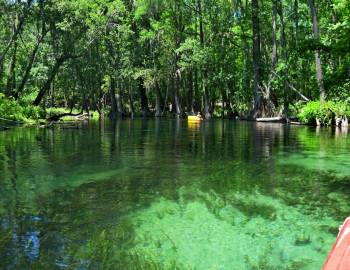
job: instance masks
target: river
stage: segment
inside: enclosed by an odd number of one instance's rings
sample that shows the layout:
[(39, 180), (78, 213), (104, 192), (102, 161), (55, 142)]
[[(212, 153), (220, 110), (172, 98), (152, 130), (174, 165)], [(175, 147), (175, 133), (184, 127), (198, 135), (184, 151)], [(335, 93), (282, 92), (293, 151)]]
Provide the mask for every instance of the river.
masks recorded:
[(182, 120), (151, 120), (122, 120), (115, 123), (93, 122), (70, 129), (15, 128), (0, 134), (0, 269), (219, 269), (265, 269), (305, 269), (310, 270), (321, 269), (338, 232), (338, 227), (350, 213), (350, 138), (345, 131), (300, 126), (219, 120), (190, 124)]

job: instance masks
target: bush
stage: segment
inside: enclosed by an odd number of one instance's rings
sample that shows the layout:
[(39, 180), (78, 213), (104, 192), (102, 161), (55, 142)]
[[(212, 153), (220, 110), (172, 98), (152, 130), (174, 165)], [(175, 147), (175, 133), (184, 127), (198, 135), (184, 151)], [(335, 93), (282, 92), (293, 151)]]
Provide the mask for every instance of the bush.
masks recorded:
[(312, 124), (316, 123), (316, 118), (319, 118), (321, 115), (321, 106), (319, 101), (311, 101), (313, 102), (308, 102), (305, 106), (301, 108), (301, 110), (298, 115), (302, 123)]
[(332, 109), (336, 117), (340, 118), (349, 117), (350, 117), (350, 103), (347, 101), (344, 101), (340, 102), (333, 102), (333, 106)]
[(46, 113), (47, 111), (47, 116), (50, 117), (54, 116), (55, 115), (59, 115), (64, 113), (68, 113), (70, 110), (65, 108), (55, 107), (50, 107), (52, 108), (47, 108)]
[(15, 100), (11, 99), (7, 99), (4, 94), (0, 93), (0, 116), (7, 119), (14, 120), (24, 121), (24, 118), (22, 114), (22, 109), (21, 107)]
[(0, 117), (10, 120), (25, 122), (29, 122), (36, 121), (40, 119), (45, 118), (45, 110), (40, 107), (31, 105), (21, 105), (19, 102), (12, 98), (6, 98), (4, 94), (0, 93)]
[(348, 101), (335, 102), (333, 101), (326, 101), (322, 103), (319, 101), (311, 101), (302, 107), (298, 115), (299, 119), (304, 123), (309, 124), (315, 124), (317, 118), (321, 124), (327, 126), (331, 125), (335, 118), (341, 118), (350, 117), (350, 105)]
[(22, 108), (22, 112), (24, 117), (28, 119), (36, 120), (43, 119), (46, 117), (46, 113), (44, 109), (40, 107), (31, 105), (27, 105), (23, 107)]

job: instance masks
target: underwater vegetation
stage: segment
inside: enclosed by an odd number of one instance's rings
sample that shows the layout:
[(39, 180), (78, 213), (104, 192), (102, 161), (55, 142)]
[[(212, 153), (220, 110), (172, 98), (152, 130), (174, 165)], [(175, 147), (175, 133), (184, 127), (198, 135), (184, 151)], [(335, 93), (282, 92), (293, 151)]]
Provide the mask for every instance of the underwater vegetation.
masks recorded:
[(93, 269), (99, 266), (105, 269), (112, 269), (116, 266), (120, 266), (124, 269), (256, 269), (284, 269), (289, 270), (296, 269), (320, 269), (325, 258), (334, 240), (334, 235), (325, 229), (335, 224), (331, 218), (320, 221), (315, 217), (302, 215), (296, 208), (286, 205), (279, 200), (257, 193), (253, 194), (233, 193), (227, 196), (224, 200), (214, 192), (205, 193), (196, 188), (183, 187), (179, 191), (179, 200), (161, 198), (150, 205), (124, 217), (121, 223), (93, 236), (80, 251), (79, 256), (89, 261), (89, 269)]

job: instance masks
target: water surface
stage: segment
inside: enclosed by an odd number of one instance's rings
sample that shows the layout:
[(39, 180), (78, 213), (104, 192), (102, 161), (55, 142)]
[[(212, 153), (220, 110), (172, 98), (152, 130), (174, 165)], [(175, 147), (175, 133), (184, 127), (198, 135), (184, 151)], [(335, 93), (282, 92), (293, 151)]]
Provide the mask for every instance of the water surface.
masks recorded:
[(250, 269), (320, 269), (335, 239), (340, 224), (350, 212), (349, 194), (350, 186), (350, 139), (344, 131), (272, 124), (226, 121), (215, 121), (189, 125), (186, 121), (172, 120), (124, 120), (116, 123), (98, 122), (81, 125), (79, 129), (54, 129), (20, 128), (0, 133), (0, 269)]

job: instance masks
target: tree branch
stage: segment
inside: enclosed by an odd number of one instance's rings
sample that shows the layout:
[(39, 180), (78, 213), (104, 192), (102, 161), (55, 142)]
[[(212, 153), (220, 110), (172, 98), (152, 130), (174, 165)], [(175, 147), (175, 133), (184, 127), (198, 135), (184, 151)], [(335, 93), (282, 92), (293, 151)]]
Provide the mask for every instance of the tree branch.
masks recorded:
[[(302, 99), (308, 102), (311, 100), (305, 96), (292, 85), (287, 81), (286, 82), (290, 89), (297, 93)], [(273, 71), (271, 72), (276, 76), (281, 79), (281, 78), (278, 74)]]

